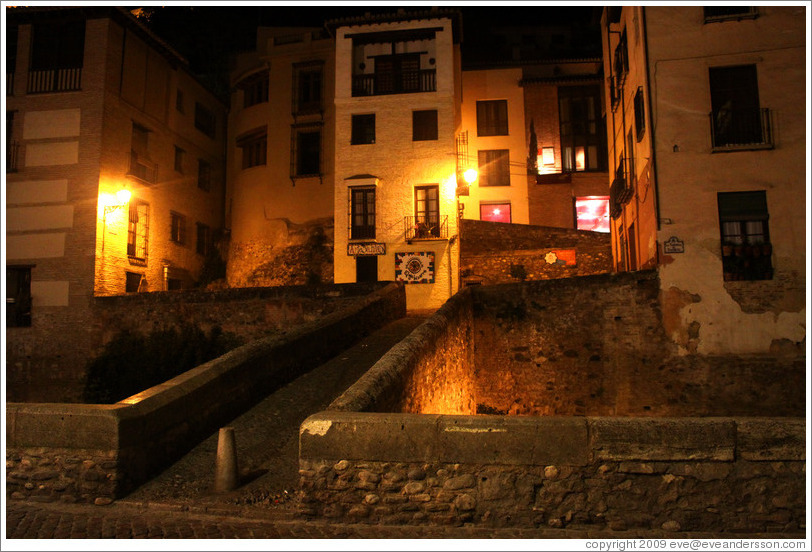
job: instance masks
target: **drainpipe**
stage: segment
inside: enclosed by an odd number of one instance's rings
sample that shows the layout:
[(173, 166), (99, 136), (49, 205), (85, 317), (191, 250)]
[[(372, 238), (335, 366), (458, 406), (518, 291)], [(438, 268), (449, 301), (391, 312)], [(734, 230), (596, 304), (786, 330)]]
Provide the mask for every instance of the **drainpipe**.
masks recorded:
[[(647, 30), (646, 7), (641, 5), (641, 10), (643, 34), (645, 62), (646, 68), (646, 87), (648, 91), (649, 103), (647, 114), (650, 132), (651, 153), (651, 169), (653, 177), (649, 181), (653, 181), (653, 185), (656, 225), (657, 231), (661, 231), (660, 210), (658, 188), (656, 157), (656, 149), (652, 111), (651, 104), (651, 84)], [(658, 244), (656, 256), (656, 262), (659, 266), (660, 249)]]

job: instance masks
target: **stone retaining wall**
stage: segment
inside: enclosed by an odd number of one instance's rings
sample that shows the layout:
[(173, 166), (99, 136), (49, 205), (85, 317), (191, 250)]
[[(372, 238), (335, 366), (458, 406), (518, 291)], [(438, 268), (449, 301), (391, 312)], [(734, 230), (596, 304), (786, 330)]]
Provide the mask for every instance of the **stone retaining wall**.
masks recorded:
[(459, 525), (469, 523), (497, 526), (546, 526), (559, 528), (660, 529), (673, 532), (676, 538), (681, 531), (800, 533), (805, 526), (805, 422), (801, 419), (740, 418), (612, 418), (466, 416), (324, 412), (310, 417), (301, 425), (300, 440), (301, 514), (360, 523)]
[(330, 314), (314, 322), (300, 325), (283, 334), (254, 341), (168, 381), (113, 405), (10, 403), (6, 404), (6, 457), (7, 493), (13, 497), (44, 501), (104, 502), (123, 496), (170, 464), (219, 427), (243, 412), (276, 388), (334, 356), (377, 328), (406, 314), (405, 291), (402, 285), (393, 283), (353, 303), (351, 307)]

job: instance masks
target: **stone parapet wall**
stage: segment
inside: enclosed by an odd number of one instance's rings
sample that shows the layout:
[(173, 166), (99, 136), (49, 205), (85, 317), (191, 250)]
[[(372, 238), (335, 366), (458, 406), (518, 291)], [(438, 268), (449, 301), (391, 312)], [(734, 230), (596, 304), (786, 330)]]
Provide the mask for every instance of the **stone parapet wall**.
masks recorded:
[[(337, 354), (381, 326), (406, 314), (404, 285), (390, 283), (344, 309), (290, 329), (287, 333), (254, 341), (159, 385), (112, 405), (10, 403), (6, 405), (6, 440), (7, 492), (17, 497), (46, 501), (60, 500), (101, 501), (121, 497), (156, 474), (226, 422), (243, 412), (275, 389)], [(77, 469), (75, 460), (79, 460), (83, 469)]]
[(302, 424), (300, 438), (301, 514), (348, 522), (458, 525), (469, 523), (497, 526), (538, 526), (624, 530), (657, 529), (674, 532), (675, 538), (682, 531), (801, 533), (805, 526), (805, 423), (803, 419), (735, 418), (614, 418), (463, 416), (327, 412), (312, 416)]
[(424, 413), (475, 414), (472, 306), (470, 292), (464, 291), (450, 298), (437, 312), (389, 351), (351, 387), (330, 405), (329, 410)]
[[(609, 234), (571, 229), (488, 222), (463, 219), (461, 223), (461, 272), (464, 284), (478, 284), (487, 285), (516, 282), (524, 280), (545, 280), (606, 273), (612, 270), (611, 242)], [(549, 255), (562, 250), (575, 251), (575, 265), (564, 265), (562, 260)]]

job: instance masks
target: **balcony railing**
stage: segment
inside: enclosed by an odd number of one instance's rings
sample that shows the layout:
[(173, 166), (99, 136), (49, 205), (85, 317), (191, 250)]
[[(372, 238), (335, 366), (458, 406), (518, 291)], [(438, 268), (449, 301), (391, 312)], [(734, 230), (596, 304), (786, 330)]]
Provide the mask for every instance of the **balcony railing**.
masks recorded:
[(621, 159), (615, 173), (615, 177), (610, 187), (610, 213), (611, 217), (616, 219), (621, 214), (623, 205), (628, 203), (633, 196), (634, 191), (633, 187), (626, 177), (624, 166), (624, 160)]
[(17, 172), (19, 168), (18, 164), (19, 162), (19, 142), (13, 141), (8, 143), (6, 153), (7, 160), (6, 165), (6, 172)]
[(27, 94), (40, 93), (74, 91), (81, 90), (82, 67), (76, 67), (74, 68), (67, 68), (51, 69), (28, 72)]
[(432, 239), (448, 239), (448, 215), (435, 215), (408, 216), (404, 217), (405, 233), (406, 240), (421, 239), (431, 240)]
[(436, 90), (436, 72), (434, 69), (427, 70), (382, 72), (352, 76), (352, 97), (425, 92), (432, 92)]
[(766, 108), (741, 109), (740, 110), (720, 109), (709, 114), (711, 130), (712, 148), (717, 151), (758, 148), (773, 148), (773, 139), (771, 130), (770, 111)]
[(136, 152), (131, 152), (130, 158), (130, 162), (127, 175), (149, 183), (154, 183), (157, 178), (157, 164), (143, 158), (140, 158)]

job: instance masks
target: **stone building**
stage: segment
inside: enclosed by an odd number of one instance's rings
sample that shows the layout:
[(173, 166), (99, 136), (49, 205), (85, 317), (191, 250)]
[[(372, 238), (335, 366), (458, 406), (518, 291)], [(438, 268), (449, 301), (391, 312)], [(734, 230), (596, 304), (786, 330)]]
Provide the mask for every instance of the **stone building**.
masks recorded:
[(328, 27), (335, 36), (335, 241), (334, 271), (336, 283), (399, 279), (407, 283), (407, 303), (410, 309), (437, 308), (458, 289), (458, 256), (456, 188), (457, 181), (456, 140), (460, 130), (460, 14), (454, 11), (433, 10), (418, 13), (381, 15), (329, 22)]
[(71, 400), (68, 390), (77, 390), (90, 348), (90, 309), (93, 296), (190, 287), (199, 279), (216, 230), (223, 226), (225, 106), (191, 75), (183, 58), (121, 8), (105, 7), (76, 8), (6, 8), (7, 56), (6, 121), (7, 125), (6, 182), (7, 369), (9, 400), (24, 399), (28, 387), (36, 384), (39, 400)]
[(614, 6), (603, 10), (602, 24), (609, 167), (611, 172), (610, 203), (614, 259), (618, 271), (659, 266), (666, 330), (684, 351), (708, 354), (802, 350), (805, 339), (806, 236), (805, 205), (808, 192), (804, 166), (808, 151), (806, 139), (805, 7), (799, 6), (732, 7)]
[(231, 233), (228, 260), (228, 281), (230, 286), (299, 284), (332, 280), (333, 197), (335, 120), (333, 98), (335, 44), (323, 28), (276, 28), (262, 27), (258, 29), (256, 50), (238, 55), (231, 78), (233, 90), (229, 114), (227, 220)]

